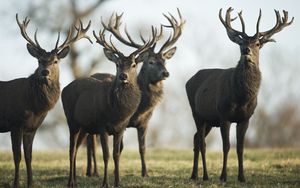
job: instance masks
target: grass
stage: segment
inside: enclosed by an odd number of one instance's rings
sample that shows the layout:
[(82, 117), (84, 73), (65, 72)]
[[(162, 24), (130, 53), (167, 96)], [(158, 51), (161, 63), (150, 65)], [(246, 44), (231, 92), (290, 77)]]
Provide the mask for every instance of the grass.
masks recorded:
[[(300, 187), (300, 150), (294, 149), (245, 149), (244, 162), (245, 174), (247, 182), (242, 184), (237, 181), (237, 158), (233, 149), (229, 154), (228, 167), (227, 171), (228, 175), (226, 184), (219, 181), (222, 165), (222, 152), (207, 152), (207, 164), (210, 180), (202, 182), (202, 173), (201, 160), (199, 167), (199, 180), (193, 181), (189, 179), (191, 174), (193, 159), (193, 154), (192, 150), (176, 150), (148, 149), (146, 159), (147, 157), (148, 172), (150, 177), (144, 179), (140, 175), (140, 161), (138, 151), (125, 151), (122, 154), (120, 163), (121, 187), (160, 188), (168, 188), (221, 187)], [(68, 178), (69, 169), (68, 152), (67, 151), (49, 151), (45, 152), (33, 151), (33, 175), (35, 187), (66, 187)], [(86, 157), (85, 150), (80, 150), (78, 155), (77, 164), (77, 187), (99, 187), (102, 183), (103, 165), (102, 156), (98, 155), (98, 160), (100, 177), (95, 177), (89, 178), (85, 176), (86, 164)], [(14, 166), (11, 152), (2, 152), (0, 154), (0, 187), (11, 187), (14, 175)], [(22, 160), (20, 170), (21, 177), (20, 181), (21, 187), (25, 187), (26, 183), (26, 171), (23, 157)], [(111, 156), (109, 166), (109, 184), (113, 186), (113, 161)]]

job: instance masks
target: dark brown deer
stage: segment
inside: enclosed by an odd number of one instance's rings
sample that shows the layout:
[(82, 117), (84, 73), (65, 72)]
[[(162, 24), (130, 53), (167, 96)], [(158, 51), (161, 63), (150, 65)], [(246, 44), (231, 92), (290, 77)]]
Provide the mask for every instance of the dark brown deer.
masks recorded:
[[(68, 186), (72, 187), (76, 185), (76, 156), (79, 145), (86, 133), (93, 134), (100, 134), (104, 164), (104, 172), (103, 187), (108, 187), (108, 169), (109, 149), (107, 141), (109, 135), (113, 135), (113, 156), (115, 167), (114, 173), (115, 177), (114, 185), (119, 187), (119, 168), (120, 146), (124, 131), (131, 117), (138, 107), (141, 98), (141, 94), (137, 84), (137, 64), (147, 59), (148, 53), (144, 53), (156, 40), (157, 31), (152, 26), (152, 39), (147, 42), (128, 56), (126, 56), (115, 47), (112, 42), (108, 43), (105, 38), (105, 33), (106, 29), (100, 30), (98, 37), (94, 32), (97, 42), (104, 47), (104, 52), (107, 58), (116, 64), (116, 76), (111, 75), (112, 79), (111, 78), (100, 80), (90, 77), (75, 80), (63, 89), (62, 94), (62, 101), (70, 132), (70, 173)], [(106, 77), (108, 74), (104, 74)]]
[(30, 20), (26, 18), (22, 23), (19, 22), (17, 14), (16, 19), (22, 35), (26, 39), (28, 52), (39, 61), (38, 67), (33, 74), (26, 78), (21, 78), (9, 81), (0, 81), (0, 132), (11, 132), (12, 147), (15, 166), (15, 176), (13, 186), (15, 187), (19, 187), (19, 166), (21, 158), (21, 144), (23, 138), (23, 143), (25, 159), (27, 170), (27, 186), (31, 187), (33, 183), (32, 178), (32, 171), (31, 167), (32, 155), (32, 146), (34, 137), (37, 130), (46, 116), (49, 110), (53, 108), (57, 101), (60, 95), (59, 74), (59, 61), (67, 55), (69, 51), (69, 45), (74, 42), (82, 38), (90, 39), (84, 34), (90, 28), (90, 22), (86, 28), (83, 28), (81, 21), (80, 25), (77, 29), (77, 33), (75, 37), (73, 37), (69, 34), (64, 42), (59, 47), (59, 36), (54, 49), (49, 52), (45, 51), (39, 44), (37, 38), (37, 32), (35, 32), (34, 41), (28, 36), (26, 30)]
[(206, 166), (206, 159), (205, 154), (206, 150), (205, 137), (210, 131), (212, 127), (220, 127), (223, 143), (223, 167), (220, 179), (222, 181), (227, 181), (227, 158), (230, 147), (229, 134), (230, 124), (234, 122), (237, 123), (236, 131), (237, 143), (238, 169), (238, 181), (245, 182), (243, 166), (244, 137), (249, 124), (249, 120), (255, 110), (257, 103), (257, 96), (261, 80), (261, 73), (259, 69), (259, 51), (265, 43), (275, 41), (270, 37), (292, 23), (293, 19), (288, 23), (288, 11), (283, 11), (284, 16), (281, 18), (279, 11), (275, 11), (277, 20), (275, 26), (271, 29), (265, 32), (259, 32), (259, 26), (261, 15), (260, 11), (256, 27), (256, 34), (250, 38), (245, 32), (245, 26), (241, 11), (238, 15), (242, 26), (242, 32), (232, 29), (231, 22), (235, 19), (231, 19), (230, 14), (233, 9), (229, 8), (226, 13), (225, 22), (222, 16), (222, 8), (219, 12), (219, 17), (227, 32), (228, 36), (232, 42), (237, 43), (240, 47), (241, 57), (236, 67), (227, 69), (206, 69), (198, 71), (186, 84), (186, 90), (195, 123), (197, 128), (197, 132), (194, 137), (194, 161), (191, 179), (196, 179), (198, 175), (198, 166), (199, 150), (201, 151), (203, 168), (203, 180), (208, 180), (208, 176)]
[[(165, 15), (171, 26), (165, 26), (173, 29), (173, 33), (161, 47), (158, 52), (155, 52), (156, 43), (154, 43), (152, 47), (147, 50), (148, 56), (143, 63), (142, 67), (138, 75), (138, 83), (142, 96), (140, 103), (137, 110), (131, 118), (127, 127), (132, 127), (136, 128), (138, 133), (139, 151), (141, 159), (142, 169), (142, 177), (147, 177), (148, 175), (145, 160), (145, 140), (148, 124), (149, 121), (156, 106), (163, 97), (163, 81), (170, 75), (166, 68), (166, 60), (170, 59), (174, 54), (176, 50), (176, 47), (172, 47), (181, 35), (183, 27), (185, 22), (182, 18), (180, 11), (177, 9), (179, 15), (180, 21), (178, 22), (173, 15), (169, 14), (169, 16)], [(122, 14), (113, 16), (112, 16), (106, 28), (109, 31), (124, 44), (138, 49), (144, 45), (136, 43), (129, 34), (125, 28), (125, 30), (128, 40), (122, 37), (119, 27), (120, 27)], [(89, 136), (87, 140), (88, 162), (86, 175), (91, 176), (92, 172), (91, 164), (91, 160), (93, 157), (94, 167), (94, 175), (98, 175), (95, 154), (95, 138)], [(98, 79), (108, 79), (101, 74), (95, 74), (91, 76)], [(158, 37), (162, 37), (162, 26), (161, 31)], [(145, 43), (145, 39), (141, 36), (142, 41)], [(121, 149), (122, 151), (123, 145), (122, 144)]]

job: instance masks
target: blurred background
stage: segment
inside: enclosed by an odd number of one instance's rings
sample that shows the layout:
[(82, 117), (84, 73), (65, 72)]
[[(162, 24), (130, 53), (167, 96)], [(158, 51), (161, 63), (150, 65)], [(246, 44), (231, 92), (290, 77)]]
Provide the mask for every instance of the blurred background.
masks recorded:
[[(235, 66), (240, 56), (238, 45), (230, 41), (218, 17), (219, 8), (226, 9), (231, 6), (235, 9), (233, 15), (242, 9), (246, 27), (246, 33), (252, 36), (255, 32), (255, 27), (260, 7), (262, 11), (261, 30), (267, 30), (273, 27), (276, 21), (274, 9), (287, 10), (290, 17), (295, 17), (294, 23), (273, 37), (278, 43), (267, 43), (260, 52), (260, 67), (263, 77), (258, 99), (258, 105), (250, 123), (246, 138), (246, 147), (300, 147), (300, 99), (300, 75), (300, 44), (299, 39), (300, 27), (299, 23), (300, 15), (299, 9), (300, 2), (296, 0), (283, 1), (279, 0), (266, 1), (254, 0), (245, 2), (237, 0), (226, 1), (178, 0), (50, 0), (12, 0), (0, 2), (0, 52), (1, 56), (0, 69), (0, 80), (4, 81), (22, 77), (26, 77), (33, 73), (37, 66), (37, 61), (28, 54), (26, 47), (26, 42), (21, 35), (15, 19), (15, 14), (18, 13), (21, 20), (28, 16), (31, 20), (27, 31), (33, 38), (34, 30), (38, 28), (38, 39), (41, 46), (47, 50), (53, 50), (59, 30), (65, 38), (68, 27), (80, 18), (85, 26), (91, 19), (92, 25), (88, 33), (94, 42), (92, 31), (98, 32), (101, 27), (100, 19), (107, 20), (113, 12), (124, 13), (123, 20), (132, 36), (137, 39), (140, 31), (146, 36), (151, 25), (158, 27), (161, 23), (168, 24), (162, 13), (170, 13), (177, 16), (176, 8), (179, 8), (186, 22), (182, 36), (176, 43), (177, 51), (173, 58), (166, 63), (171, 76), (164, 82), (165, 90), (163, 101), (158, 105), (150, 122), (146, 140), (148, 147), (173, 148), (193, 148), (193, 136), (196, 130), (186, 96), (184, 87), (187, 80), (199, 70), (205, 68), (227, 68)], [(104, 72), (115, 73), (115, 66), (104, 57), (102, 47), (96, 43), (92, 45), (84, 39), (72, 46), (71, 54), (61, 61), (61, 73), (60, 80), (62, 89), (75, 78), (89, 75), (96, 72)], [(37, 150), (60, 149), (68, 149), (69, 140), (69, 134), (60, 99), (54, 108), (48, 115), (36, 135), (33, 148)], [(206, 139), (208, 148), (212, 150), (218, 150), (222, 148), (220, 129), (214, 128)], [(124, 136), (125, 148), (138, 149), (136, 129), (127, 129)], [(10, 133), (2, 133), (0, 137), (0, 150), (11, 150)], [(231, 134), (231, 145), (235, 146), (235, 125), (232, 125)], [(236, 29), (241, 29), (240, 22), (236, 20), (233, 25)]]

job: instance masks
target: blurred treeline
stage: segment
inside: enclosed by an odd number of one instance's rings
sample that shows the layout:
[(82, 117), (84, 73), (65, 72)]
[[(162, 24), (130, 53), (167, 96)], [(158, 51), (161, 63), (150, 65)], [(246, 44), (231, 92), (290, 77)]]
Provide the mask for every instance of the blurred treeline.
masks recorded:
[[(151, 147), (192, 147), (192, 139), (195, 132), (195, 127), (185, 94), (184, 84), (199, 68), (212, 67), (224, 68), (234, 66), (239, 56), (238, 48), (234, 49), (234, 54), (223, 52), (222, 47), (216, 45), (217, 38), (209, 36), (217, 31), (205, 30), (205, 27), (191, 27), (187, 26), (182, 37), (178, 42), (177, 56), (173, 58), (168, 66), (171, 76), (165, 83), (165, 95), (163, 100), (156, 110), (151, 121), (147, 137), (147, 145)], [(300, 147), (300, 111), (298, 99), (300, 95), (299, 86), (299, 76), (300, 66), (299, 58), (292, 61), (281, 55), (283, 50), (278, 44), (275, 49), (260, 52), (268, 54), (261, 61), (261, 68), (263, 78), (257, 108), (249, 126), (246, 143), (246, 147)], [(22, 11), (19, 15), (28, 16), (31, 20), (31, 27), (37, 27), (42, 29), (43, 33), (48, 32), (54, 42), (59, 31), (65, 37), (70, 25), (75, 24), (80, 19), (86, 24), (91, 18), (92, 28), (97, 32), (100, 27), (100, 14), (106, 20), (113, 11), (107, 11), (108, 3), (118, 3), (118, 1), (110, 0), (50, 0), (41, 0), (39, 1), (30, 1), (22, 5)], [(92, 47), (76, 43), (71, 46), (69, 57), (63, 63), (61, 73), (61, 79), (71, 80), (97, 72), (102, 72), (107, 70), (103, 64), (109, 64), (103, 55), (102, 48), (96, 44)], [(49, 114), (44, 124), (38, 131), (46, 142), (51, 148), (61, 146), (68, 146), (68, 130), (60, 101)], [(217, 128), (208, 137), (207, 142), (208, 146), (221, 145), (219, 130)], [(137, 140), (134, 132), (126, 131), (125, 136), (125, 144), (136, 144)], [(190, 64), (185, 57), (190, 55), (186, 50), (194, 50), (198, 64)], [(140, 21), (139, 25), (129, 25), (131, 30), (146, 30), (149, 26)], [(208, 33), (204, 36), (197, 36), (198, 29)], [(223, 37), (227, 37), (226, 32), (222, 31)], [(170, 12), (176, 13), (176, 9), (172, 8)], [(236, 126), (232, 126), (234, 136)], [(13, 1), (17, 7), (19, 1)], [(140, 32), (135, 32), (136, 38)], [(232, 144), (235, 139), (232, 135)], [(188, 24), (192, 20), (186, 20)], [(187, 31), (191, 28), (195, 31)], [(10, 142), (6, 140), (2, 142)]]

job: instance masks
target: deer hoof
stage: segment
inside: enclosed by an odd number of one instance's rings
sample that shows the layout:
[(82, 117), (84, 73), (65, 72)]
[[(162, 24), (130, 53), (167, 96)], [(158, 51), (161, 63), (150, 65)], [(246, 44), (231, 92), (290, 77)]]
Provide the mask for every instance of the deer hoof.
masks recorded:
[(203, 177), (203, 181), (205, 181), (209, 180), (208, 175), (204, 175)]
[(246, 182), (245, 178), (242, 174), (242, 176), (238, 176), (238, 180), (241, 182)]
[(198, 178), (198, 175), (193, 173), (194, 174), (192, 174), (190, 179), (195, 180), (199, 179)]

